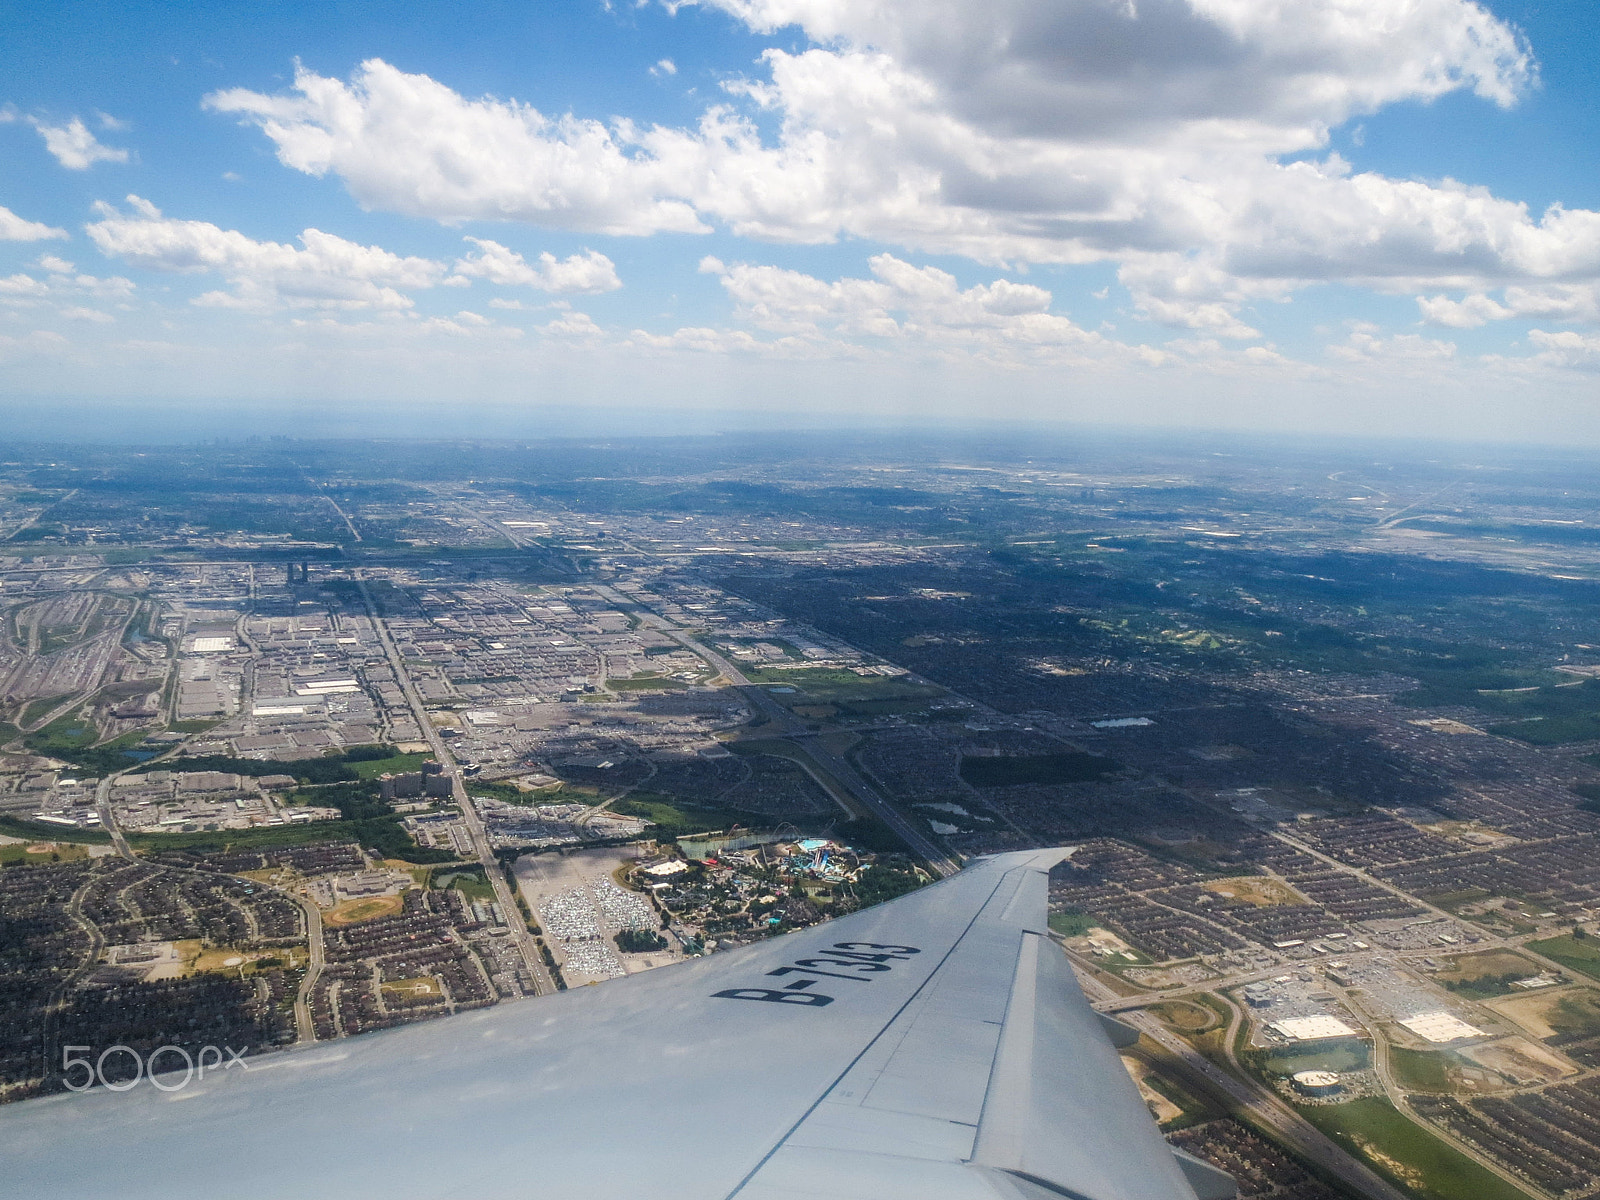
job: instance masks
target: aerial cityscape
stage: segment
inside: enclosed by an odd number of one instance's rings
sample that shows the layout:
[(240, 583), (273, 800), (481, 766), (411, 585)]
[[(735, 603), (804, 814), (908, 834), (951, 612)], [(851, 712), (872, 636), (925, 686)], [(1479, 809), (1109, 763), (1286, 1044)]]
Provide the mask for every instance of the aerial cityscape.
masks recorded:
[(587, 0), (238, 5), (90, 0), (7, 11), (0, 43), (0, 1191), (19, 1200), (380, 1200), (489, 1196), (689, 1200), (1600, 1200), (1600, 24), (1582, 0)]
[(248, 1058), (481, 1007), (522, 1002), (768, 939), (925, 886), (983, 854), (1063, 844), (1071, 856), (1050, 875), (1050, 924), (1095, 1005), (1143, 1035), (1123, 1058), (1169, 1138), (1241, 1178), (1244, 1195), (1582, 1196), (1600, 1184), (1600, 877), (1600, 671), (1594, 478), (1582, 456), (1233, 444), (1226, 452), (1149, 439), (867, 440), (819, 436), (529, 443), (245, 441), (188, 448), (7, 447), (1, 469), (4, 754), (0, 785), (0, 907), (7, 931), (4, 1097), (17, 1100), (81, 1082), (62, 1046), (126, 1049), (88, 1066), (107, 1087), (139, 1080), (141, 1056), (227, 1046)]

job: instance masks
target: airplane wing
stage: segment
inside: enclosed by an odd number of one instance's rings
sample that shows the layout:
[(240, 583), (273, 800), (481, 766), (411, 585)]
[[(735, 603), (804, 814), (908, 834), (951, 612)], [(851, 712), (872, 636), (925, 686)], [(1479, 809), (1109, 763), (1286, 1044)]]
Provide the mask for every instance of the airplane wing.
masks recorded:
[(6, 1193), (18, 1200), (187, 1200), (558, 1197), (562, 1200), (809, 1200), (1045, 1200), (1208, 1200), (1233, 1195), (1230, 1179), (1164, 1143), (1058, 947), (1046, 937), (1047, 872), (1064, 851), (996, 855), (905, 898), (760, 944), (566, 993), (247, 1060), (166, 1092), (144, 1081), (128, 1091), (63, 1094), (0, 1107), (0, 1152)]

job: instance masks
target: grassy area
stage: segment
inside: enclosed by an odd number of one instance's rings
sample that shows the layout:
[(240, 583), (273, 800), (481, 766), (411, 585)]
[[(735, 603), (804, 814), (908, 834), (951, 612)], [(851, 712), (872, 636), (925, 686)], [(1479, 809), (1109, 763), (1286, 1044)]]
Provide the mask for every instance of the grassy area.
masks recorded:
[(107, 844), (112, 840), (110, 834), (102, 830), (66, 827), (7, 816), (0, 816), (0, 834), (40, 841), (68, 841), (84, 844)]
[(593, 804), (597, 801), (597, 795), (567, 796), (556, 796), (552, 790), (541, 789), (535, 792), (525, 791), (513, 784), (469, 779), (465, 785), (469, 795), (490, 797), (514, 804), (527, 805), (576, 802)]
[(1389, 1060), (1396, 1082), (1403, 1088), (1410, 1091), (1443, 1093), (1452, 1091), (1449, 1056), (1444, 1052), (1407, 1049), (1402, 1047), (1390, 1047)]
[(962, 757), (960, 767), (962, 780), (976, 787), (998, 787), (1028, 784), (1043, 785), (1094, 782), (1120, 769), (1121, 764), (1110, 758), (1078, 752), (1022, 756)]
[(1600, 1033), (1600, 1004), (1592, 991), (1570, 992), (1559, 999), (1553, 1009), (1546, 1009), (1542, 1017), (1558, 1034), (1591, 1037)]
[(1049, 928), (1054, 932), (1065, 937), (1083, 936), (1092, 928), (1098, 927), (1100, 923), (1097, 918), (1089, 914), (1076, 912), (1052, 912), (1048, 918)]
[(207, 853), (228, 850), (281, 848), (330, 841), (351, 841), (378, 851), (381, 857), (400, 858), (412, 863), (456, 862), (457, 856), (444, 851), (418, 847), (398, 821), (388, 816), (356, 820), (317, 821), (301, 824), (247, 829), (168, 834), (127, 834), (130, 847), (149, 850), (178, 849)]
[[(9, 866), (14, 864), (35, 865), (45, 865), (58, 862), (70, 862), (86, 858), (89, 851), (82, 845), (64, 842), (44, 843), (14, 843), (0, 844), (0, 865)], [(48, 849), (30, 850), (30, 846), (48, 845)]]
[[(25, 744), (38, 753), (47, 754), (99, 775), (104, 775), (127, 769), (138, 761), (124, 752), (138, 747), (148, 735), (149, 730), (135, 730), (99, 745), (83, 745), (75, 749), (58, 744), (45, 748), (35, 747), (33, 737), (27, 738)], [(88, 738), (92, 739), (96, 735), (91, 727)]]
[[(1527, 685), (1517, 680), (1497, 680), (1485, 687), (1480, 680), (1478, 688), (1460, 689), (1458, 694), (1446, 698), (1430, 695), (1422, 698), (1433, 703), (1445, 701), (1467, 704), (1504, 719), (1488, 728), (1488, 732), (1538, 745), (1554, 745), (1600, 738), (1600, 680), (1587, 680), (1575, 684), (1569, 680), (1519, 691)], [(1546, 675), (1537, 681), (1544, 682), (1552, 677)]]
[(454, 888), (470, 901), (489, 902), (495, 900), (494, 889), (487, 879), (481, 867), (476, 869), (468, 868), (459, 871), (453, 870), (437, 872), (430, 881), (433, 887), (439, 889)]
[(614, 691), (626, 692), (631, 691), (663, 690), (688, 687), (685, 681), (666, 676), (643, 676), (629, 679), (608, 679), (605, 685)]
[(1165, 1024), (1187, 1037), (1216, 1027), (1226, 1020), (1208, 1006), (1183, 1000), (1171, 1000), (1151, 1005), (1148, 1010)]
[(770, 818), (726, 809), (696, 807), (685, 803), (682, 798), (636, 791), (612, 805), (608, 810), (622, 815), (640, 818), (659, 828), (663, 836), (675, 837), (691, 833), (725, 829), (737, 822), (758, 827), (770, 824)]
[(1383, 1099), (1369, 1098), (1336, 1105), (1303, 1106), (1299, 1113), (1345, 1148), (1361, 1156), (1372, 1168), (1422, 1200), (1529, 1200), (1529, 1194), (1516, 1188), (1410, 1120)]
[(375, 779), (386, 773), (395, 774), (421, 771), (423, 763), (432, 759), (432, 755), (424, 753), (396, 754), (384, 758), (358, 761), (346, 761), (359, 779), (368, 780)]
[[(73, 713), (58, 718), (37, 731), (28, 735), (26, 741), (29, 749), (37, 753), (58, 757), (91, 747), (99, 738), (99, 733), (92, 720), (80, 718)], [(24, 715), (25, 722), (30, 718)]]
[(946, 694), (942, 689), (929, 685), (909, 682), (902, 677), (864, 676), (843, 669), (761, 667), (741, 669), (750, 682), (766, 687), (793, 687), (796, 692), (776, 694), (776, 698), (786, 704), (824, 703), (838, 705), (842, 710), (859, 715), (880, 715), (917, 710), (930, 701)]
[(1568, 934), (1557, 937), (1528, 942), (1526, 947), (1555, 961), (1568, 969), (1600, 980), (1600, 945), (1592, 938), (1577, 939)]
[(19, 715), (18, 724), (25, 726), (40, 719), (69, 697), (65, 694), (52, 697), (37, 699), (24, 706)]

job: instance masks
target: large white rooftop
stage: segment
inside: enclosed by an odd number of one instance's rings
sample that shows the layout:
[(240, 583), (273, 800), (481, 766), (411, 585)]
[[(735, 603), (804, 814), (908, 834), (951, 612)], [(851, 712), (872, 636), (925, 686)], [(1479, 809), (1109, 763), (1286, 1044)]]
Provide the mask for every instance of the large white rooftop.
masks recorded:
[(1268, 1027), (1293, 1040), (1305, 1041), (1354, 1036), (1356, 1031), (1340, 1019), (1325, 1015), (1315, 1015), (1302, 1017), (1287, 1018), (1272, 1023)]

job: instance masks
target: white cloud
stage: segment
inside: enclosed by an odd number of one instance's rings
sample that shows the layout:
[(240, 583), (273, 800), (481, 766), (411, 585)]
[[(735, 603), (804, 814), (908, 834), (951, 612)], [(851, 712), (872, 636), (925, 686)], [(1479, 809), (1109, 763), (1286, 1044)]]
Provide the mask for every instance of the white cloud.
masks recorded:
[(662, 58), (653, 67), (649, 68), (649, 74), (656, 76), (674, 76), (679, 72), (675, 63), (670, 58)]
[(529, 264), (521, 255), (494, 241), (470, 237), (464, 239), (477, 246), (479, 251), (457, 261), (453, 268), (457, 275), (486, 279), (492, 283), (508, 286), (527, 286), (558, 294), (594, 294), (619, 289), (622, 285), (616, 274), (613, 262), (605, 255), (595, 251), (588, 251), (559, 260), (547, 252), (541, 254), (536, 264)]
[(1506, 287), (1499, 302), (1482, 292), (1470, 293), (1458, 301), (1445, 296), (1417, 297), (1417, 302), (1425, 320), (1430, 323), (1453, 328), (1477, 328), (1489, 322), (1521, 317), (1545, 318), (1600, 323), (1600, 287), (1594, 284), (1554, 284), (1536, 287)]
[(1600, 336), (1580, 334), (1574, 331), (1551, 332), (1534, 328), (1529, 333), (1529, 340), (1541, 350), (1532, 360), (1539, 365), (1586, 371), (1600, 371)]
[(151, 203), (130, 195), (126, 213), (105, 205), (99, 206), (100, 220), (85, 228), (102, 253), (148, 269), (180, 273), (218, 272), (229, 280), (234, 291), (205, 293), (195, 303), (218, 307), (263, 307), (281, 303), (299, 307), (404, 309), (413, 303), (403, 290), (430, 288), (444, 277), (444, 264), (420, 257), (402, 257), (376, 246), (364, 246), (315, 229), (305, 229), (300, 236), (301, 248), (273, 242), (257, 241), (238, 231), (222, 229), (210, 223), (167, 218)]
[(69, 236), (65, 230), (24, 219), (8, 208), (0, 205), (0, 241), (33, 241), (58, 238), (64, 239)]
[(543, 331), (550, 335), (578, 339), (591, 339), (603, 336), (603, 329), (585, 313), (573, 311), (564, 313), (543, 326)]
[(1411, 334), (1400, 334), (1384, 337), (1375, 326), (1361, 322), (1354, 328), (1345, 343), (1327, 346), (1327, 353), (1333, 358), (1350, 363), (1381, 363), (1391, 366), (1434, 364), (1454, 359), (1457, 351), (1456, 344)]
[(617, 234), (705, 230), (690, 204), (666, 195), (665, 166), (655, 159), (630, 156), (631, 131), (573, 117), (551, 118), (522, 103), (487, 98), (471, 102), (426, 76), (405, 74), (381, 60), (368, 60), (349, 84), (297, 69), (294, 95), (268, 96), (240, 89), (211, 94), (204, 103), (214, 111), (236, 113), (259, 125), (276, 144), (283, 164), (319, 177), (331, 171), (341, 177), (362, 205), (453, 222), (470, 219), (507, 220)]
[[(45, 141), (46, 148), (64, 168), (74, 170), (86, 170), (97, 162), (127, 163), (130, 153), (125, 149), (106, 146), (100, 143), (79, 117), (74, 117), (64, 125), (52, 126), (36, 118), (29, 118), (30, 122)], [(105, 128), (120, 128), (114, 122)]]
[(1000, 279), (962, 289), (954, 276), (935, 267), (917, 267), (887, 253), (870, 259), (871, 278), (846, 277), (829, 281), (786, 268), (702, 259), (700, 271), (719, 276), (724, 289), (735, 302), (735, 317), (779, 338), (774, 342), (761, 342), (747, 334), (700, 330), (678, 331), (672, 343), (700, 349), (747, 350), (762, 348), (844, 355), (907, 347), (940, 358), (977, 358), (1002, 366), (1038, 361), (1063, 363), (1143, 359), (1142, 352), (1080, 327), (1066, 317), (1051, 313), (1052, 294), (1039, 286)]
[(111, 323), (116, 320), (112, 315), (101, 310), (93, 309), (81, 306), (69, 306), (57, 309), (57, 314), (65, 319), (87, 321), (95, 323)]
[[(761, 33), (797, 24), (813, 44), (764, 54), (764, 79), (733, 81), (693, 129), (548, 116), (512, 99), (463, 97), (438, 81), (371, 59), (346, 82), (299, 69), (292, 92), (273, 96), (237, 89), (208, 96), (207, 105), (258, 125), (293, 169), (340, 176), (361, 204), (450, 222), (486, 218), (617, 234), (703, 231), (717, 223), (742, 236), (803, 243), (853, 236), (992, 263), (1117, 261), (1141, 316), (1219, 337), (1257, 337), (1239, 311), (1251, 302), (1284, 300), (1305, 283), (1335, 279), (1391, 291), (1478, 290), (1600, 275), (1600, 214), (1556, 207), (1535, 218), (1523, 206), (1448, 180), (1431, 183), (1353, 172), (1336, 157), (1285, 164), (1280, 156), (1325, 150), (1330, 128), (1393, 103), (1467, 90), (1503, 106), (1532, 84), (1536, 68), (1516, 31), (1470, 0), (1139, 0), (708, 0)], [(764, 107), (778, 119), (778, 134), (767, 140), (739, 105)]]
[(21, 272), (8, 277), (0, 278), (0, 297), (10, 296), (41, 297), (48, 294), (48, 286), (43, 282)]
[(44, 278), (21, 272), (0, 279), (0, 304), (10, 308), (38, 308), (55, 303), (59, 314), (72, 319), (111, 319), (107, 316), (85, 317), (86, 312), (97, 311), (82, 308), (79, 302), (86, 298), (106, 300), (125, 300), (133, 295), (135, 287), (131, 281), (121, 276), (100, 277), (78, 272), (74, 264), (52, 255), (43, 255), (31, 268), (46, 273)]

